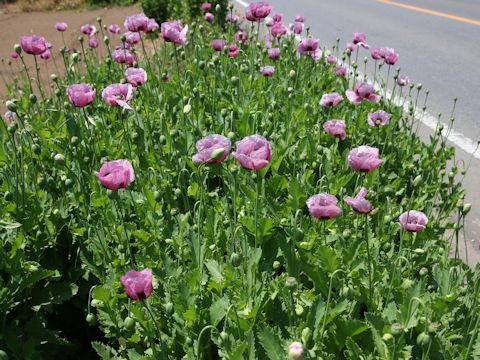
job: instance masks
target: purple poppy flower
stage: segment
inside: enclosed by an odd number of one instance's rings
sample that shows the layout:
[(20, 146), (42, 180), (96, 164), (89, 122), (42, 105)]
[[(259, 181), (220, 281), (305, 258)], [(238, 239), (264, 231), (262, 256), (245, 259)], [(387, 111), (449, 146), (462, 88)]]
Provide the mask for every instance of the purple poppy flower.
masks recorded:
[(403, 229), (409, 232), (419, 232), (423, 231), (428, 223), (428, 218), (423, 212), (412, 210), (400, 214), (399, 221)]
[(319, 45), (319, 39), (313, 38), (307, 38), (301, 40), (298, 46), (298, 52), (301, 54), (306, 55), (310, 55), (318, 49)]
[(79, 84), (75, 84), (68, 86), (66, 92), (71, 104), (76, 107), (82, 108), (92, 103), (96, 96), (96, 91), (87, 84), (85, 83), (81, 83)]
[(373, 113), (369, 113), (368, 116), (368, 124), (372, 127), (381, 127), (387, 125), (391, 117), (391, 114), (382, 110), (378, 110)]
[(272, 18), (274, 22), (274, 23), (278, 23), (282, 22), (283, 14), (277, 13), (273, 15)]
[(126, 17), (124, 24), (125, 28), (127, 28), (129, 31), (134, 32), (144, 31), (147, 29), (148, 25), (149, 18), (144, 15), (146, 14), (141, 13), (140, 14), (136, 14), (132, 15)]
[(298, 342), (294, 342), (289, 345), (288, 352), (288, 359), (291, 360), (302, 360), (304, 356), (304, 349), (302, 343)]
[(337, 137), (341, 139), (341, 140), (345, 140), (346, 136), (345, 127), (346, 129), (345, 121), (343, 120), (330, 120), (326, 122), (325, 122), (323, 126), (324, 131), (329, 135)]
[(60, 32), (64, 32), (66, 31), (68, 27), (67, 23), (63, 22), (57, 22), (55, 25), (55, 29)]
[(398, 55), (393, 48), (384, 48), (383, 51), (383, 57), (385, 61), (388, 65), (394, 65), (397, 63), (398, 59)]
[(349, 101), (355, 105), (359, 105), (363, 100), (367, 100), (372, 102), (376, 102), (380, 101), (380, 96), (375, 94), (373, 85), (362, 82), (360, 82), (355, 85), (355, 90), (350, 90), (349, 88), (346, 92), (346, 95)]
[(373, 48), (371, 51), (371, 55), (372, 59), (377, 60), (379, 60), (383, 58), (383, 54), (382, 49), (378, 48)]
[(342, 102), (343, 101), (343, 97), (339, 95), (339, 94), (335, 92), (336, 93), (329, 93), (322, 95), (322, 97), (320, 101), (320, 105), (324, 107), (332, 107), (336, 106)]
[(252, 21), (261, 21), (267, 17), (270, 13), (272, 9), (272, 7), (269, 3), (265, 2), (253, 2), (255, 3), (250, 3), (246, 10), (246, 12), (245, 16), (247, 20)]
[(228, 48), (228, 52), (227, 56), (231, 58), (233, 58), (237, 57), (240, 53), (240, 49), (235, 45), (231, 44)]
[(335, 74), (338, 76), (346, 76), (347, 72), (348, 71), (346, 67), (342, 66), (336, 66), (334, 69)]
[(236, 42), (243, 43), (243, 44), (247, 42), (248, 38), (247, 32), (239, 30), (234, 35), (234, 39)]
[(135, 87), (138, 87), (143, 85), (147, 80), (147, 75), (146, 71), (142, 68), (137, 68), (129, 67), (131, 68), (127, 68), (124, 74), (126, 79), (128, 83)]
[(272, 66), (268, 65), (260, 68), (260, 72), (266, 77), (272, 77), (275, 72), (275, 68)]
[(379, 149), (372, 147), (363, 145), (363, 146), (358, 147), (351, 150), (348, 156), (348, 161), (349, 165), (354, 171), (365, 172), (371, 172), (375, 170), (383, 161), (379, 157)]
[(99, 171), (95, 173), (100, 182), (104, 187), (113, 191), (120, 189), (124, 189), (135, 180), (135, 176), (133, 168), (130, 161), (121, 159), (123, 160), (117, 160), (106, 162), (102, 165)]
[(146, 29), (143, 31), (146, 33), (151, 33), (158, 30), (160, 27), (158, 23), (157, 23), (155, 19), (149, 17)]
[(198, 153), (192, 157), (192, 161), (196, 164), (215, 164), (222, 163), (226, 158), (230, 152), (231, 148), (231, 141), (227, 137), (220, 135), (215, 134), (213, 135), (209, 135), (196, 142), (196, 146)]
[(295, 22), (299, 22), (304, 23), (306, 19), (307, 18), (303, 15), (296, 15), (294, 18), (294, 20)]
[(369, 45), (367, 43), (366, 36), (364, 33), (360, 32), (354, 32), (353, 34), (353, 38), (352, 40), (353, 44), (362, 46), (363, 47), (366, 49), (370, 48), (369, 47)]
[(113, 24), (108, 26), (108, 32), (112, 33), (110, 34), (119, 35), (121, 33), (121, 29), (119, 25), (117, 24)]
[(410, 80), (408, 76), (404, 75), (399, 75), (396, 82), (398, 86), (399, 85), (401, 87), (408, 85), (410, 82)]
[(211, 45), (212, 49), (218, 52), (223, 50), (224, 47), (227, 46), (228, 43), (225, 40), (221, 39), (214, 39), (213, 41), (212, 39)]
[(98, 41), (95, 37), (91, 37), (90, 39), (89, 37), (89, 47), (92, 48), (97, 48), (98, 46)]
[(13, 51), (10, 53), (10, 57), (13, 59), (17, 59), (19, 58), (19, 54), (17, 52)]
[(173, 22), (165, 22), (161, 24), (161, 31), (163, 39), (167, 42), (171, 42), (178, 45), (184, 46), (187, 40), (186, 36), (188, 31), (188, 25), (183, 26), (177, 20)]
[(16, 119), (17, 115), (16, 113), (11, 111), (7, 111), (4, 115), (4, 119), (7, 126), (9, 125)]
[(45, 61), (50, 59), (52, 56), (52, 55), (49, 49), (46, 50), (46, 51), (41, 54), (40, 53), (40, 58)]
[(135, 57), (130, 51), (121, 49), (116, 49), (112, 54), (114, 61), (120, 64), (126, 64), (129, 66), (133, 66), (136, 61)]
[(124, 34), (126, 42), (127, 43), (131, 45), (134, 45), (140, 43), (141, 40), (139, 32), (133, 32), (129, 31)]
[(105, 88), (102, 92), (102, 98), (104, 102), (111, 106), (120, 106), (125, 109), (130, 110), (134, 110), (128, 105), (128, 101), (132, 98), (134, 89), (131, 84), (111, 84)]
[(204, 17), (207, 22), (212, 23), (214, 22), (214, 18), (215, 18), (213, 14), (209, 12), (207, 12)]
[(212, 4), (207, 2), (203, 2), (200, 6), (201, 9), (205, 12), (210, 12), (212, 8)]
[(280, 58), (280, 52), (281, 54), (280, 48), (271, 48), (267, 50), (268, 56), (271, 60), (279, 60)]
[(152, 276), (152, 269), (145, 269), (139, 272), (132, 270), (128, 271), (125, 275), (122, 276), (120, 280), (124, 287), (126, 294), (133, 300), (138, 301), (146, 299), (150, 296), (153, 291)]
[(348, 205), (352, 207), (353, 210), (359, 213), (366, 214), (370, 213), (371, 209), (372, 210), (370, 202), (367, 200), (365, 198), (367, 194), (367, 189), (364, 187), (362, 187), (359, 192), (355, 198), (349, 197), (346, 198), (345, 201)]
[(238, 22), (239, 22), (240, 18), (238, 15), (229, 13), (229, 14), (226, 15), (226, 22), (232, 23), (234, 24)]
[(336, 64), (337, 62), (337, 58), (333, 55), (329, 55), (327, 58), (327, 63), (331, 65)]
[(332, 195), (324, 193), (321, 193), (316, 195), (311, 196), (307, 201), (307, 206), (309, 211), (311, 215), (317, 219), (324, 220), (331, 219), (337, 217), (342, 214), (342, 210), (337, 205), (338, 201), (336, 197)]
[(259, 170), (267, 166), (271, 160), (271, 145), (262, 135), (252, 135), (246, 137), (240, 141), (236, 142), (237, 151), (232, 154), (242, 167), (249, 170)]
[(33, 36), (22, 36), (21, 39), (20, 44), (23, 50), (24, 51), (28, 54), (35, 55), (40, 55), (46, 51), (48, 47), (47, 45), (47, 41), (43, 37), (35, 35), (31, 35)]
[(301, 33), (303, 32), (305, 26), (303, 22), (296, 21), (292, 24), (290, 24), (289, 29), (291, 32), (297, 35), (303, 34)]
[(81, 26), (81, 32), (86, 35), (89, 36), (93, 36), (97, 31), (96, 27), (94, 25), (90, 24), (85, 24)]
[(274, 38), (284, 36), (287, 32), (288, 31), (286, 27), (281, 23), (279, 22), (275, 22), (271, 28), (271, 34)]

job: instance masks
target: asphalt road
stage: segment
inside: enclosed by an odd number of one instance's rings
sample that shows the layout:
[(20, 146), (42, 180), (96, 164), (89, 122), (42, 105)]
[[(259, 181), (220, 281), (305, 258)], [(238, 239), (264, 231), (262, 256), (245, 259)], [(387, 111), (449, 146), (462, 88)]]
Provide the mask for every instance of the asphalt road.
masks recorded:
[[(310, 27), (312, 36), (319, 37), (322, 47), (331, 48), (339, 37), (341, 50), (351, 40), (353, 32), (364, 32), (371, 47), (393, 47), (399, 55), (398, 65), (401, 69), (401, 74), (408, 75), (412, 82), (423, 84), (424, 88), (430, 90), (427, 111), (435, 117), (441, 112), (444, 123), (449, 121), (454, 96), (458, 98), (453, 129), (467, 138), (457, 137), (456, 144), (467, 145), (469, 138), (474, 144), (480, 137), (480, 103), (478, 95), (480, 80), (480, 42), (480, 0), (393, 0), (269, 0), (274, 9), (272, 13), (281, 13), (286, 24), (293, 21), (294, 16), (301, 14), (307, 16), (306, 25)], [(469, 217), (466, 233), (469, 264), (480, 262), (480, 251), (478, 243), (480, 239), (480, 150), (475, 153), (479, 159), (473, 158), (470, 169), (463, 183), (467, 190), (467, 201), (473, 204)], [(472, 155), (457, 146), (457, 158), (467, 163)], [(244, 7), (241, 3), (248, 3), (253, 1), (233, 0), (238, 10), (243, 13)], [(424, 125), (420, 131), (425, 135), (432, 131)], [(370, 54), (362, 50), (359, 59)]]

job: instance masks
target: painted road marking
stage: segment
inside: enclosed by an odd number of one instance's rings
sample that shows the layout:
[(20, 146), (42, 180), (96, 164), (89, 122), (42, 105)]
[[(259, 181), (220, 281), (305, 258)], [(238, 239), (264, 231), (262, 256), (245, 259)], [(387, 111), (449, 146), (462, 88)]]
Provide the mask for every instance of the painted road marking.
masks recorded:
[[(441, 134), (445, 136), (448, 135), (447, 140), (468, 154), (473, 156), (475, 158), (480, 160), (480, 149), (477, 142), (467, 137), (461, 133), (449, 128), (448, 124), (441, 123), (445, 126)], [(430, 129), (436, 131), (440, 123), (438, 119), (429, 113), (424, 111), (418, 107), (414, 107), (414, 113), (417, 119)], [(387, 90), (386, 96), (390, 98), (397, 106), (401, 106), (403, 102), (398, 98), (392, 99), (392, 94), (390, 90)], [(246, 8), (249, 4), (243, 0), (233, 0), (238, 4)], [(409, 110), (409, 106), (413, 106), (410, 101), (403, 104), (405, 112)], [(297, 35), (295, 37), (297, 41), (301, 40), (301, 36)], [(377, 0), (384, 2), (391, 2), (386, 0)], [(360, 76), (364, 76), (360, 72), (356, 72)]]
[(438, 11), (432, 10), (425, 8), (415, 6), (403, 3), (401, 3), (389, 0), (376, 0), (379, 2), (390, 5), (400, 7), (411, 10), (428, 14), (453, 20), (480, 26), (480, 21), (463, 17), (458, 16), (440, 12)]

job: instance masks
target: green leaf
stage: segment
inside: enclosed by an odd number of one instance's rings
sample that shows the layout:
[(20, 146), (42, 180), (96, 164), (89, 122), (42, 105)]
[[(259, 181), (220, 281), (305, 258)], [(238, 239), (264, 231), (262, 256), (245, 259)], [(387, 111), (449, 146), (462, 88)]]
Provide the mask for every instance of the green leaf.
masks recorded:
[(100, 342), (95, 341), (91, 343), (94, 349), (100, 357), (103, 360), (111, 360), (116, 359), (117, 352), (111, 347)]
[(356, 342), (350, 338), (348, 338), (346, 342), (347, 351), (348, 355), (348, 359), (357, 360), (355, 359), (361, 360), (365, 359), (364, 353)]
[(209, 310), (210, 314), (210, 323), (215, 326), (217, 326), (226, 314), (227, 309), (229, 305), (229, 302), (227, 298), (223, 297), (216, 301), (211, 305)]
[(260, 343), (264, 349), (267, 356), (269, 360), (284, 360), (286, 356), (282, 344), (281, 340), (272, 330), (272, 329), (265, 325), (261, 325), (257, 333), (258, 338)]
[(217, 261), (212, 259), (210, 259), (205, 261), (205, 265), (207, 268), (213, 280), (220, 283), (224, 281), (224, 278), (219, 268), (219, 265)]
[(243, 358), (243, 354), (247, 348), (248, 346), (246, 342), (244, 341), (243, 341), (236, 347), (234, 351), (228, 358), (230, 360), (242, 360)]

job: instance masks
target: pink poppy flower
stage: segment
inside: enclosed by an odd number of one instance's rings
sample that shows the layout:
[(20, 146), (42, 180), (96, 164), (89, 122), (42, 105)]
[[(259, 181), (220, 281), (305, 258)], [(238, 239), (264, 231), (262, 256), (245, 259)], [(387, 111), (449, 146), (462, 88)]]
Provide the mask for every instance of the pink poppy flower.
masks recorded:
[(294, 19), (295, 23), (296, 22), (304, 23), (306, 19), (304, 15), (296, 15)]
[(332, 195), (324, 193), (320, 193), (312, 196), (308, 199), (306, 204), (311, 215), (317, 219), (324, 220), (331, 219), (337, 217), (342, 214), (342, 210), (337, 205), (338, 201), (336, 197)]
[(85, 83), (81, 83), (79, 84), (75, 84), (68, 86), (66, 91), (70, 102), (73, 106), (81, 108), (91, 104), (94, 100), (96, 96), (96, 91), (87, 84)]
[(272, 9), (272, 7), (269, 3), (265, 2), (253, 2), (255, 3), (250, 3), (246, 10), (246, 19), (250, 21), (261, 21), (267, 17), (270, 13)]
[(120, 280), (124, 287), (126, 294), (133, 300), (138, 301), (146, 299), (150, 296), (153, 291), (152, 276), (152, 269), (145, 269), (139, 272), (132, 270), (128, 271), (125, 275), (122, 276)]
[(57, 22), (55, 25), (55, 29), (60, 32), (64, 32), (66, 31), (68, 27), (67, 23), (63, 22)]
[(354, 32), (353, 34), (353, 38), (352, 40), (353, 44), (362, 46), (363, 47), (366, 49), (370, 48), (369, 47), (369, 45), (367, 43), (366, 36), (364, 33), (360, 32)]
[(275, 68), (272, 66), (268, 65), (260, 68), (260, 72), (266, 77), (272, 77), (275, 72)]
[(4, 115), (4, 119), (7, 126), (9, 125), (16, 119), (17, 115), (16, 113), (11, 111), (7, 111)]
[(371, 55), (372, 59), (377, 60), (379, 60), (383, 58), (383, 54), (382, 49), (378, 48), (373, 48), (371, 51)]
[(136, 61), (135, 57), (130, 51), (121, 49), (116, 49), (112, 54), (114, 61), (120, 64), (126, 64), (130, 66), (133, 66)]
[(404, 75), (399, 75), (396, 82), (398, 86), (399, 85), (401, 87), (408, 85), (410, 82), (410, 80), (408, 76)]
[(281, 53), (280, 48), (271, 48), (267, 50), (268, 56), (271, 60), (278, 60), (280, 59), (280, 55)]
[(188, 31), (188, 25), (183, 26), (177, 21), (172, 22), (165, 22), (161, 24), (161, 31), (163, 39), (167, 42), (172, 42), (175, 44), (183, 46), (185, 45), (187, 40), (186, 36)]
[(96, 27), (93, 25), (89, 24), (85, 24), (81, 26), (81, 32), (86, 35), (89, 36), (93, 36), (97, 31)]
[(125, 28), (127, 28), (129, 31), (134, 32), (144, 31), (147, 29), (148, 25), (149, 18), (146, 17), (145, 14), (141, 13), (140, 14), (136, 14), (132, 15), (126, 17), (124, 24)]
[(52, 56), (52, 55), (49, 49), (46, 50), (46, 51), (41, 54), (40, 53), (40, 58), (43, 60), (49, 60)]
[(355, 90), (350, 90), (349, 88), (346, 92), (346, 95), (349, 101), (355, 105), (360, 105), (363, 100), (367, 100), (372, 102), (376, 102), (380, 101), (380, 96), (375, 94), (373, 85), (362, 82), (360, 82), (355, 85)]
[(319, 47), (319, 39), (311, 38), (307, 38), (302, 40), (301, 40), (298, 46), (298, 51), (300, 54), (312, 57), (313, 59), (317, 61), (318, 60), (322, 57), (323, 53), (321, 49)]
[(403, 229), (409, 232), (419, 232), (423, 231), (428, 223), (428, 218), (423, 212), (412, 210), (400, 214), (399, 221)]
[(347, 68), (343, 66), (338, 66), (334, 68), (334, 71), (337, 76), (346, 76), (347, 72)]
[(13, 59), (17, 59), (19, 58), (19, 54), (14, 51), (13, 50), (10, 54), (10, 57)]
[(214, 22), (214, 18), (215, 18), (213, 14), (209, 12), (207, 12), (204, 17), (207, 22), (212, 23)]
[(346, 44), (346, 49), (350, 50), (352, 52), (356, 51), (357, 47), (357, 45), (351, 42), (350, 42)]
[(203, 2), (200, 6), (203, 11), (206, 12), (210, 12), (212, 8), (212, 4), (207, 2)]
[(391, 117), (391, 114), (382, 110), (378, 110), (373, 113), (369, 113), (368, 116), (368, 124), (372, 127), (382, 127), (386, 125), (389, 121)]
[(342, 102), (343, 101), (343, 97), (339, 95), (339, 94), (335, 92), (336, 93), (329, 93), (322, 95), (322, 97), (320, 101), (320, 105), (324, 107), (332, 107), (336, 106)]
[(160, 27), (158, 23), (157, 23), (155, 19), (151, 18), (148, 19), (146, 30), (145, 28), (144, 32), (147, 33), (151, 33), (158, 30)]
[(337, 62), (337, 58), (333, 55), (329, 55), (327, 58), (327, 63), (331, 65), (336, 64)]
[(104, 102), (111, 106), (120, 106), (125, 109), (132, 111), (133, 109), (128, 105), (128, 101), (132, 98), (134, 89), (131, 84), (111, 84), (105, 88), (102, 92), (102, 98)]
[(213, 135), (209, 135), (196, 142), (196, 146), (198, 153), (192, 157), (192, 161), (196, 164), (215, 164), (222, 163), (226, 158), (230, 152), (231, 148), (231, 141), (227, 137), (220, 135), (215, 134)]
[(346, 198), (345, 201), (348, 205), (352, 207), (353, 210), (359, 213), (366, 214), (370, 213), (371, 209), (372, 210), (370, 202), (367, 200), (365, 198), (367, 194), (367, 189), (364, 187), (362, 187), (359, 192), (355, 198), (349, 197)]
[(147, 75), (146, 71), (142, 68), (136, 68), (131, 67), (127, 68), (124, 74), (126, 79), (128, 83), (135, 87), (138, 87), (144, 85), (144, 84), (147, 80)]
[(383, 57), (385, 61), (388, 65), (394, 65), (397, 63), (398, 59), (398, 54), (396, 53), (395, 52), (393, 48), (384, 48), (383, 51)]
[(324, 131), (329, 135), (337, 137), (341, 139), (341, 140), (345, 140), (346, 136), (345, 127), (346, 129), (345, 121), (343, 120), (330, 120), (326, 122), (325, 122), (323, 126)]
[(234, 35), (234, 39), (236, 42), (243, 43), (243, 44), (247, 42), (248, 38), (247, 32), (239, 30)]
[(98, 46), (98, 40), (94, 37), (90, 38), (89, 39), (89, 47), (92, 48), (97, 48)]
[(354, 171), (365, 172), (371, 172), (375, 170), (383, 161), (379, 157), (379, 149), (372, 147), (363, 145), (363, 146), (358, 147), (351, 150), (348, 156), (348, 161), (349, 165)]
[(104, 163), (101, 167), (99, 171), (95, 173), (100, 182), (105, 188), (115, 191), (122, 188), (123, 189), (127, 188), (135, 179), (135, 176), (133, 168), (130, 161), (121, 159), (123, 160), (115, 160)]
[(280, 22), (276, 22), (271, 28), (271, 35), (274, 37), (279, 37), (284, 36), (287, 32), (288, 31), (286, 27), (282, 24)]
[(294, 342), (289, 345), (288, 352), (288, 359), (291, 360), (299, 360), (303, 359), (304, 355), (304, 349), (302, 343), (298, 342)]
[(23, 50), (24, 51), (28, 54), (35, 55), (40, 55), (47, 50), (48, 46), (47, 45), (47, 41), (43, 37), (35, 35), (31, 35), (33, 36), (22, 36), (21, 39), (20, 44)]
[(271, 160), (271, 145), (262, 135), (252, 135), (246, 137), (240, 141), (236, 142), (237, 151), (232, 154), (242, 167), (249, 170), (259, 170), (267, 166)]
[(276, 23), (282, 22), (283, 14), (277, 13), (272, 16), (273, 21)]
[(129, 31), (124, 34), (126, 41), (127, 44), (134, 45), (140, 43), (141, 40), (139, 32), (131, 32)]
[(233, 45), (229, 45), (228, 50), (228, 57), (232, 58), (236, 58), (240, 53), (240, 49), (236, 46), (232, 44)]
[(303, 22), (300, 22), (296, 21), (292, 24), (290, 24), (289, 29), (291, 32), (297, 35), (299, 35), (303, 33), (305, 27)]
[(224, 47), (227, 46), (227, 42), (225, 40), (221, 39), (214, 39), (213, 41), (212, 39), (211, 45), (212, 49), (218, 52), (223, 50)]
[(271, 17), (267, 17), (265, 21), (265, 25), (268, 27), (272, 27), (273, 26), (275, 22), (274, 21)]
[(112, 33), (110, 34), (119, 35), (121, 33), (121, 29), (119, 25), (117, 24), (113, 24), (108, 26), (108, 32)]
[(234, 24), (238, 22), (239, 22), (240, 18), (238, 15), (229, 13), (229, 14), (226, 15), (226, 22), (232, 23)]

